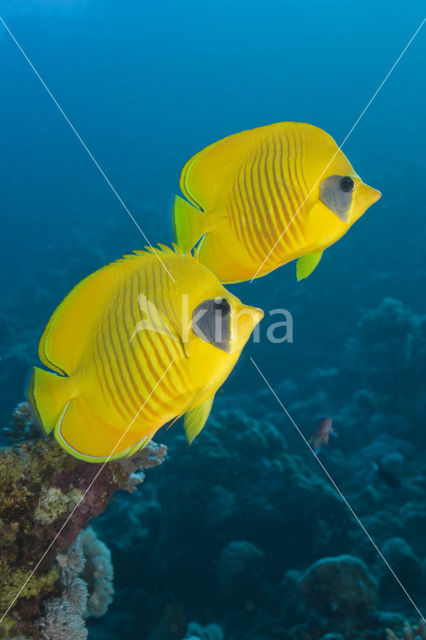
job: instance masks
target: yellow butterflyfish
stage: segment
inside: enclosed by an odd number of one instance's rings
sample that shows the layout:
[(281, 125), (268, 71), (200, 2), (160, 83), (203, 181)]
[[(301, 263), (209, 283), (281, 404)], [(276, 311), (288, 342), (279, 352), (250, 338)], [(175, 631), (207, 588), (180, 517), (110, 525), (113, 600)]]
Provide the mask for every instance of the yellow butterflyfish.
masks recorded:
[(193, 255), (161, 245), (159, 249), (136, 252), (93, 273), (76, 286), (66, 297), (53, 314), (42, 336), (39, 346), (39, 358), (50, 372), (35, 366), (28, 393), (33, 410), (46, 434), (53, 431), (58, 443), (74, 456), (93, 463), (130, 455), (148, 442), (162, 425), (182, 415), (188, 440), (192, 441), (204, 426), (210, 412), (215, 393), (229, 375), (252, 331), (263, 316), (262, 310), (244, 304), (224, 288), (215, 276)]
[(308, 276), (317, 266), (324, 250), (344, 235), (355, 221), (380, 197), (381, 193), (363, 182), (331, 136), (321, 129), (309, 124), (293, 122), (281, 122), (238, 133), (210, 145), (191, 158), (183, 168), (180, 178), (180, 188), (187, 201), (179, 196), (175, 197), (172, 214), (175, 240), (182, 249), (189, 250), (197, 244), (200, 260), (224, 283), (244, 281), (263, 276), (280, 266), (298, 258), (297, 277), (301, 279)]

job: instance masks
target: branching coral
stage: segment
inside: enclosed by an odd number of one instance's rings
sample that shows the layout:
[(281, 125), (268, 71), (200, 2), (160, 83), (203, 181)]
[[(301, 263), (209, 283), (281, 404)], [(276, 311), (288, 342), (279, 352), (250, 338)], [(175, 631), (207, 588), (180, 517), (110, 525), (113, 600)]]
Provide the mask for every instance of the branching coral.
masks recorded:
[(105, 614), (108, 607), (112, 600), (113, 588), (113, 570), (109, 550), (103, 542), (99, 540), (93, 528), (81, 532), (77, 539), (66, 552), (61, 552), (57, 557), (60, 570), (60, 581), (63, 587), (63, 593), (61, 598), (55, 598), (44, 603), (45, 615), (39, 622), (41, 632), (44, 640), (59, 640), (73, 638), (85, 640), (87, 636), (87, 631), (85, 625), (85, 618), (89, 616), (99, 617)]
[(403, 634), (400, 639), (395, 633), (395, 632), (390, 629), (386, 629), (386, 640), (426, 640), (426, 626), (424, 621), (420, 620), (418, 624), (413, 627), (407, 622), (405, 624), (403, 628)]
[(4, 435), (6, 435), (12, 445), (30, 440), (40, 438), (40, 429), (36, 424), (32, 412), (28, 403), (26, 401), (18, 404), (13, 413), (10, 425), (3, 430)]
[[(103, 512), (116, 490), (134, 491), (136, 485), (143, 480), (143, 470), (161, 463), (166, 455), (166, 448), (152, 443), (128, 460), (109, 462), (99, 475), (100, 465), (86, 463), (70, 456), (51, 438), (28, 441), (18, 446), (0, 450), (0, 610), (7, 613), (0, 626), (0, 639), (16, 636), (40, 637), (37, 621), (43, 614), (42, 602), (58, 599), (45, 614), (46, 624), (60, 621), (69, 610), (60, 599), (65, 587), (62, 581), (63, 569), (56, 556), (75, 541), (79, 533), (92, 518)], [(92, 539), (85, 542), (91, 549), (93, 559), (89, 583), (90, 594), (98, 591), (89, 608), (92, 615), (102, 615), (111, 595), (108, 580), (111, 573), (108, 563), (108, 551)], [(84, 596), (82, 584), (74, 590), (73, 598), (82, 601)], [(43, 558), (36, 572), (31, 574), (38, 561)]]
[(88, 632), (84, 624), (84, 620), (81, 616), (67, 600), (63, 598), (56, 598), (48, 603), (46, 615), (41, 621), (40, 626), (42, 637), (46, 640), (70, 640), (71, 637), (74, 640), (87, 640)]
[(81, 543), (86, 560), (86, 564), (84, 572), (84, 578), (87, 583), (89, 590), (89, 594), (87, 604), (87, 615), (96, 617), (100, 617), (105, 614), (112, 600), (113, 594), (113, 568), (111, 560), (111, 554), (108, 548), (96, 535), (93, 529), (89, 528), (80, 534)]
[(200, 624), (192, 622), (188, 625), (184, 640), (224, 640), (224, 635), (221, 627), (215, 624), (211, 624), (203, 628)]

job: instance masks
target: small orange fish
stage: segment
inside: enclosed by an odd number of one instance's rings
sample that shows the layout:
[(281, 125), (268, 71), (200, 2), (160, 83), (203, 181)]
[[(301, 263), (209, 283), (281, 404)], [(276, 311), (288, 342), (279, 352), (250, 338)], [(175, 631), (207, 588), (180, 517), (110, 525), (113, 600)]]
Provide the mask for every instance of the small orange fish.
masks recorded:
[(320, 451), (323, 446), (327, 446), (329, 442), (330, 436), (337, 436), (338, 434), (333, 426), (331, 418), (328, 417), (321, 420), (318, 427), (310, 436), (307, 443), (311, 446), (316, 456)]

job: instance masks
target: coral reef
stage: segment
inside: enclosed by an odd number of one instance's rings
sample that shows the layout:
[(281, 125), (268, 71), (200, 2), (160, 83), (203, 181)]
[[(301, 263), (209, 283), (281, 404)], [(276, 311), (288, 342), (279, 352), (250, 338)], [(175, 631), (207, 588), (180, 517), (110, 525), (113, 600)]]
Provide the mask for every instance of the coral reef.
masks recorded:
[[(61, 600), (66, 584), (67, 569), (61, 552), (69, 547), (92, 518), (102, 513), (117, 490), (134, 491), (136, 485), (144, 479), (143, 470), (160, 464), (165, 457), (166, 447), (152, 443), (128, 460), (109, 462), (98, 475), (101, 466), (86, 463), (69, 456), (51, 437), (0, 450), (0, 610), (7, 612), (0, 626), (0, 638), (22, 635), (34, 638), (40, 637), (37, 620), (43, 615), (43, 603), (50, 600), (45, 617), (45, 631), (55, 623), (58, 628), (69, 615), (72, 607), (84, 599), (84, 587), (77, 581), (73, 589), (73, 596), (65, 602)], [(110, 580), (112, 576), (108, 550), (89, 532), (83, 533), (80, 543), (85, 557), (91, 559), (81, 577), (89, 588), (88, 613), (101, 616), (108, 605), (111, 595)], [(79, 552), (74, 547), (68, 564), (76, 563), (77, 571), (80, 565), (75, 559)], [(64, 635), (70, 631), (64, 626)]]
[(299, 580), (299, 589), (308, 606), (319, 613), (330, 617), (334, 616), (342, 618), (351, 616), (364, 617), (376, 609), (377, 595), (377, 584), (365, 565), (360, 559), (347, 555), (343, 555), (335, 558), (324, 558), (318, 561), (307, 570)]
[[(284, 595), (278, 586), (287, 570), (306, 562), (306, 551), (315, 558), (325, 556), (330, 547), (342, 554), (352, 543), (353, 525), (349, 526), (345, 508), (315, 467), (290, 451), (282, 431), (267, 421), (254, 420), (241, 411), (220, 411), (209, 421), (209, 426), (190, 447), (182, 435), (169, 433), (169, 461), (154, 484), (148, 478), (144, 488), (150, 499), (133, 505), (122, 499), (97, 520), (97, 529), (110, 546), (116, 561), (116, 596), (108, 616), (109, 626), (130, 640), (137, 639), (136, 629), (149, 629), (158, 625), (167, 610), (167, 619), (175, 624), (182, 612), (187, 622), (196, 619), (204, 622), (227, 620), (225, 626), (240, 629), (242, 634), (259, 625), (263, 616), (280, 616)], [(135, 567), (134, 546), (138, 548), (138, 566), (144, 566), (143, 573)], [(329, 517), (342, 526), (329, 528), (324, 519)], [(124, 530), (124, 536), (108, 536), (108, 532)], [(300, 531), (303, 531), (304, 543), (300, 544)], [(167, 638), (158, 631), (154, 637)], [(126, 614), (133, 622), (127, 625)]]
[[(243, 412), (232, 409), (215, 413), (207, 428), (190, 447), (178, 432), (168, 433), (169, 461), (160, 477), (145, 484), (146, 500), (130, 507), (130, 498), (121, 500), (96, 521), (104, 540), (110, 532), (124, 529), (124, 536), (109, 536), (108, 541), (116, 558), (116, 596), (106, 618), (114, 640), (122, 634), (129, 640), (138, 640), (136, 629), (152, 629), (150, 640), (180, 639), (189, 621), (196, 619), (205, 625), (214, 620), (232, 640), (307, 640), (338, 637), (348, 640), (368, 639), (383, 640), (385, 627), (400, 633), (405, 619), (399, 612), (411, 613), (410, 604), (402, 599), (400, 588), (365, 536), (322, 474), (320, 467), (310, 453), (296, 446), (289, 430), (285, 433), (268, 419), (254, 419)], [(413, 587), (417, 583), (424, 553), (401, 541), (388, 542), (379, 536), (378, 542)], [(375, 531), (384, 512), (376, 508), (391, 490), (374, 476), (372, 470), (370, 492), (378, 497), (373, 501), (350, 484), (344, 490), (356, 504), (359, 513)], [(419, 491), (415, 522), (413, 507), (406, 503), (395, 511), (395, 517), (401, 517), (401, 508), (407, 512), (397, 529), (399, 533), (411, 517), (410, 532), (416, 529), (420, 545), (422, 495)], [(365, 460), (373, 460), (385, 445), (377, 443), (369, 450), (357, 454), (362, 458), (355, 474), (366, 491)], [(337, 478), (349, 460), (334, 455), (340, 439), (327, 454), (326, 464)], [(393, 520), (380, 523), (381, 530), (388, 532), (393, 526)], [(405, 481), (401, 501), (409, 490), (410, 482)], [(389, 460), (396, 466), (402, 464), (398, 455)], [(138, 564), (134, 560), (134, 546), (138, 547)], [(377, 526), (368, 518), (377, 518)], [(388, 516), (392, 511), (386, 502)]]

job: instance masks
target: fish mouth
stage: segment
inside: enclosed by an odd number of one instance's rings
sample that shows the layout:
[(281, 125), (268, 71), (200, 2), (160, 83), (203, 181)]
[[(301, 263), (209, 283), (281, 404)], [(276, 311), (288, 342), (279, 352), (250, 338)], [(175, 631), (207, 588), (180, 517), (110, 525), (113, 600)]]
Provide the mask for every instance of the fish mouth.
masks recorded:
[(360, 181), (357, 187), (354, 197), (355, 202), (353, 202), (351, 209), (344, 217), (339, 216), (345, 224), (351, 225), (363, 215), (367, 209), (380, 199), (382, 195), (380, 191)]
[(369, 207), (380, 199), (383, 194), (378, 190), (363, 183), (359, 184), (359, 191), (358, 195), (360, 202), (361, 206), (363, 207), (364, 211)]
[(254, 326), (255, 326), (262, 320), (264, 316), (264, 312), (262, 309), (253, 307), (251, 309), (252, 314), (252, 318)]
[(264, 317), (264, 313), (262, 309), (243, 305), (239, 305), (234, 311), (232, 334), (232, 341), (230, 347), (230, 353), (234, 353), (241, 350), (249, 339), (254, 329)]

